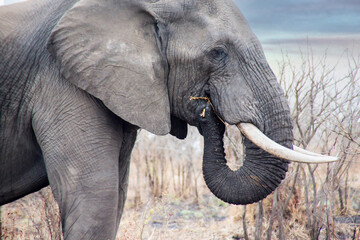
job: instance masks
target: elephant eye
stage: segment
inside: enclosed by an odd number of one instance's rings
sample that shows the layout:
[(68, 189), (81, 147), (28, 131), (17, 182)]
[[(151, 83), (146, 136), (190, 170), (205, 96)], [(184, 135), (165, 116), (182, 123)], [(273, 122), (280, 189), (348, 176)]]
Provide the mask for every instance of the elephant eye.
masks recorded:
[(209, 53), (209, 57), (213, 60), (219, 62), (223, 62), (225, 61), (227, 56), (227, 52), (222, 48), (216, 48), (212, 49)]

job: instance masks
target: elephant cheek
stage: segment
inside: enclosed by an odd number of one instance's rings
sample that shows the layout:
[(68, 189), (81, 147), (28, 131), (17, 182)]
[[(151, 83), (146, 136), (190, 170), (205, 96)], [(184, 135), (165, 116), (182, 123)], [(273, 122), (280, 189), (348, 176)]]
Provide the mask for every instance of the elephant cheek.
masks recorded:
[(241, 81), (234, 81), (226, 85), (222, 84), (224, 83), (214, 84), (210, 87), (210, 97), (215, 109), (216, 113), (227, 123), (232, 125), (236, 124), (240, 122), (248, 122), (254, 124), (261, 129), (263, 128), (261, 113), (259, 112), (258, 101), (254, 97), (253, 92), (249, 89), (245, 83), (240, 87)]

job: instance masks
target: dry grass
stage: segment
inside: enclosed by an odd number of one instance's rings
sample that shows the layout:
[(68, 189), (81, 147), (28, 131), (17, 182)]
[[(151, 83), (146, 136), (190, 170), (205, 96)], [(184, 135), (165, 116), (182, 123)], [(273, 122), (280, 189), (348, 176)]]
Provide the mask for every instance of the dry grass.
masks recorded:
[[(175, 237), (183, 239), (244, 239), (243, 216), (244, 206), (235, 206), (224, 203), (213, 196), (206, 187), (201, 175), (201, 152), (197, 153), (198, 149), (193, 150), (193, 164), (189, 166), (187, 159), (189, 152), (184, 155), (178, 147), (168, 151), (166, 144), (175, 143), (174, 146), (181, 146), (178, 141), (168, 137), (160, 137), (160, 147), (148, 148), (150, 156), (139, 150), (144, 146), (154, 142), (153, 135), (143, 132), (133, 154), (130, 177), (129, 192), (124, 214), (120, 226), (117, 239), (131, 240), (148, 239), (171, 239)], [(3, 239), (60, 239), (59, 230), (59, 217), (56, 205), (48, 188), (3, 207)], [(280, 223), (283, 228), (287, 239), (309, 239), (309, 230), (306, 226), (307, 222), (305, 201), (299, 185), (291, 200)], [(357, 197), (360, 193), (360, 163), (356, 161), (349, 171), (348, 185), (352, 192), (350, 203), (349, 215), (357, 215), (360, 207), (360, 202)], [(273, 193), (262, 202), (264, 213), (260, 240), (266, 238), (273, 207)], [(258, 203), (246, 206), (246, 223), (249, 239), (253, 239), (257, 230), (255, 226)], [(329, 239), (352, 239), (355, 227), (353, 225), (334, 222), (333, 230), (335, 235)], [(286, 179), (279, 189), (279, 202), (285, 202), (297, 165), (292, 165)], [(279, 229), (279, 220), (276, 216), (271, 239), (278, 239)], [(326, 166), (324, 165), (316, 169), (316, 174), (321, 178), (325, 178)], [(183, 144), (190, 144), (198, 140), (193, 128), (190, 134), (190, 138)], [(326, 216), (326, 206), (319, 206), (317, 210)], [(319, 239), (326, 239), (324, 228), (322, 228)], [(339, 208), (334, 209), (334, 215), (341, 216)], [(170, 151), (178, 152), (174, 156)]]
[(45, 188), (40, 191), (33, 194), (29, 195), (10, 204), (8, 204), (2, 207), (2, 234), (1, 239), (6, 240), (25, 240), (23, 239), (32, 240), (42, 240), (44, 239), (61, 240), (61, 227), (58, 207), (49, 188)]

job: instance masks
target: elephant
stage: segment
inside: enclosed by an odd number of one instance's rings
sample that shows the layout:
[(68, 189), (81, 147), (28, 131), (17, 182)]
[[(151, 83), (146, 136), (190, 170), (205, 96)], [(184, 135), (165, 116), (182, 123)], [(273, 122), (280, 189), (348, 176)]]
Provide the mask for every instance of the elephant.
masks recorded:
[[(208, 187), (219, 199), (236, 204), (249, 204), (263, 199), (275, 189), (285, 177), (290, 160), (295, 161), (329, 162), (337, 159), (305, 152), (300, 153), (292, 150), (293, 132), (289, 106), (282, 90), (266, 60), (261, 45), (238, 8), (231, 0), (101, 0), (31, 0), (0, 8), (0, 205), (8, 203), (49, 185), (59, 206), (64, 239), (115, 239), (123, 210), (128, 185), (130, 156), (139, 128), (158, 135), (170, 134), (180, 139), (186, 138), (189, 125), (197, 127), (204, 140), (203, 173)], [(234, 172), (227, 168), (223, 146), (224, 123), (238, 126), (246, 137), (246, 159), (243, 166)]]

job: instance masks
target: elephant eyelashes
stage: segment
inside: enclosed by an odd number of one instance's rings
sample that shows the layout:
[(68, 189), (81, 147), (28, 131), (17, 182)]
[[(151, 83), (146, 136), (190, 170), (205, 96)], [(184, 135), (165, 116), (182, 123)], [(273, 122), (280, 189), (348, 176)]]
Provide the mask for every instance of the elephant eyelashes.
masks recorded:
[(217, 63), (222, 62), (220, 63), (225, 63), (226, 59), (228, 54), (227, 53), (224, 49), (220, 48), (216, 48), (212, 49), (209, 53), (209, 56), (212, 61)]

